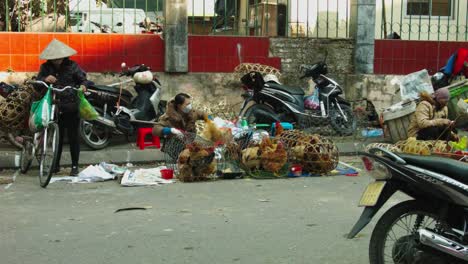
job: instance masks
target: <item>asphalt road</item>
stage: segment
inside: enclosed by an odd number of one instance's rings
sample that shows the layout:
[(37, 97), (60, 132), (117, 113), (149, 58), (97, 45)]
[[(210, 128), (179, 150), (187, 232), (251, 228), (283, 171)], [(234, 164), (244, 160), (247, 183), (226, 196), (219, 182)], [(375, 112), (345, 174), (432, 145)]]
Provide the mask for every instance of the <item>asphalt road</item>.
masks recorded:
[[(307, 263), (368, 263), (368, 243), (375, 220), (354, 240), (344, 238), (361, 213), (357, 203), (364, 188), (370, 180), (366, 175), (355, 177), (338, 176), (269, 180), (254, 180), (246, 179), (196, 183), (179, 183), (155, 187), (121, 187), (115, 182), (84, 184), (53, 183), (46, 189), (40, 189), (35, 176), (19, 176), (14, 184), (7, 189), (0, 185), (0, 254), (2, 264), (38, 263), (63, 264), (178, 263), (203, 264), (242, 263), (252, 264)], [(126, 207), (147, 207), (146, 210), (125, 211), (114, 213), (117, 209)], [(392, 199), (386, 207), (396, 203), (398, 199)]]

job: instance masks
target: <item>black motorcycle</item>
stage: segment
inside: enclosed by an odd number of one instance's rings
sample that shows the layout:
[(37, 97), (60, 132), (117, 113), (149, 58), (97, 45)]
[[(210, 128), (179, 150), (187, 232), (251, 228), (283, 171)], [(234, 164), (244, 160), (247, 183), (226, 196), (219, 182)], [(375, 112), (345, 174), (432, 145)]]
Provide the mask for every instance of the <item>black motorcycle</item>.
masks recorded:
[(315, 82), (318, 93), (318, 105), (320, 106), (315, 109), (307, 109), (304, 104), (305, 94), (303, 89), (299, 87), (291, 87), (283, 85), (276, 81), (265, 81), (261, 74), (257, 72), (251, 72), (243, 76), (241, 80), (247, 93), (243, 95), (244, 101), (240, 112), (240, 116), (246, 119), (250, 124), (255, 123), (270, 124), (277, 121), (295, 123), (298, 128), (307, 128), (321, 124), (330, 124), (333, 129), (340, 135), (347, 136), (352, 135), (356, 127), (356, 121), (350, 103), (340, 96), (344, 90), (333, 80), (324, 75), (328, 73), (326, 61), (325, 60), (311, 65), (302, 65), (301, 70), (305, 73), (300, 79), (311, 78)]
[[(104, 148), (109, 144), (111, 135), (133, 135), (135, 130), (140, 127), (152, 127), (160, 116), (165, 112), (167, 102), (160, 100), (162, 91), (162, 86), (158, 79), (153, 77), (149, 67), (142, 65), (137, 65), (131, 68), (125, 69), (126, 65), (122, 64), (123, 70), (120, 76), (127, 76), (133, 78), (126, 81), (108, 86), (104, 85), (92, 85), (87, 89), (86, 96), (88, 100), (95, 108), (100, 115), (97, 120), (91, 121), (81, 120), (80, 134), (84, 142), (93, 149), (100, 149)], [(137, 94), (135, 97), (127, 90), (119, 88), (122, 84), (133, 80), (136, 84), (134, 88)], [(147, 76), (143, 79), (140, 78), (143, 73)]]
[(361, 154), (363, 162), (366, 169), (375, 180), (366, 187), (359, 205), (364, 207), (364, 211), (348, 235), (350, 239), (355, 237), (371, 220), (382, 206), (399, 190), (414, 199), (402, 202), (394, 206), (384, 213), (375, 226), (370, 239), (369, 254), (371, 264), (394, 263), (402, 263), (413, 264), (420, 263), (443, 264), (468, 262), (468, 163), (446, 158), (429, 156), (419, 156), (404, 154), (396, 154), (380, 148), (375, 148)]

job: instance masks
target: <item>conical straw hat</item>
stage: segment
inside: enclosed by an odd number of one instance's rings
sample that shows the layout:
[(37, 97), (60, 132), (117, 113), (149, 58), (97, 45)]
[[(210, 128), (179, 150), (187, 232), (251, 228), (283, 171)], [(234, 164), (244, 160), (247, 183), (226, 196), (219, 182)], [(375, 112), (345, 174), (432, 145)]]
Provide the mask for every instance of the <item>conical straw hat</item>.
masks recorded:
[(64, 58), (69, 57), (76, 54), (78, 52), (57, 39), (53, 39), (48, 45), (42, 52), (39, 58), (45, 60), (51, 60)]

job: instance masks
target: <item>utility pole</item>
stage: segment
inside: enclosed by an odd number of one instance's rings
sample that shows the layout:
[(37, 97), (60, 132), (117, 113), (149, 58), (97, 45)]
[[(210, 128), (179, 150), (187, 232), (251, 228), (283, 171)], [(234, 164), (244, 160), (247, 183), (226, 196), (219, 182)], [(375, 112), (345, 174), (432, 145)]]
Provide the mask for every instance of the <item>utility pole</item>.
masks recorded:
[(355, 41), (354, 57), (355, 73), (373, 73), (374, 60), (375, 34), (376, 0), (351, 0), (351, 8), (350, 35)]
[(164, 30), (165, 52), (165, 72), (188, 72), (188, 28), (187, 5), (187, 0), (165, 0), (164, 9), (165, 25)]

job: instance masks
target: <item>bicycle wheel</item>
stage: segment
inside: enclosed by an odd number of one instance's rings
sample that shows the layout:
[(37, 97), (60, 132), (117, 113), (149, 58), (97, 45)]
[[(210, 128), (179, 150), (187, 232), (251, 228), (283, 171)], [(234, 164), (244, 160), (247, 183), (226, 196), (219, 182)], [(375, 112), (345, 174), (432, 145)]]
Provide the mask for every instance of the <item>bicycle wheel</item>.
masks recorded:
[(27, 173), (31, 165), (33, 158), (34, 154), (33, 149), (33, 145), (30, 141), (26, 141), (23, 145), (20, 158), (20, 172), (23, 174)]
[(55, 167), (58, 157), (59, 131), (58, 125), (55, 123), (51, 123), (43, 132), (42, 137), (40, 141), (39, 149), (41, 149), (39, 166), (39, 174), (40, 186), (44, 188), (48, 185), (52, 176), (53, 172), (53, 168)]

